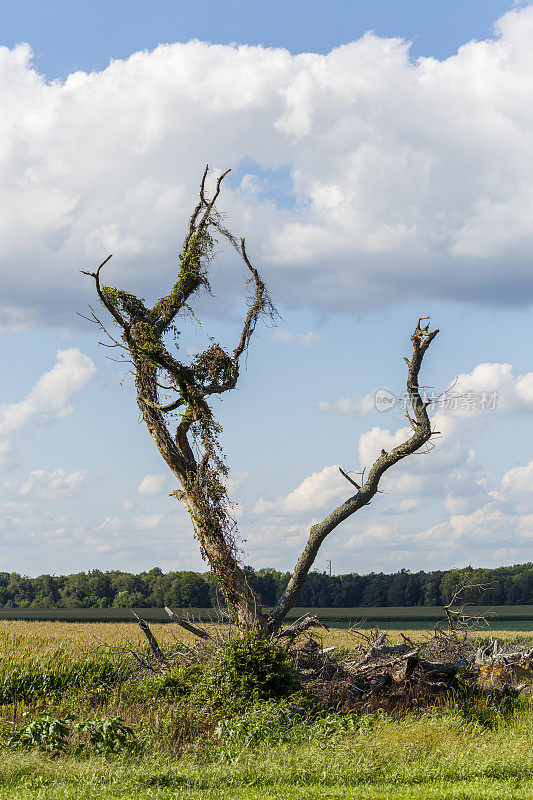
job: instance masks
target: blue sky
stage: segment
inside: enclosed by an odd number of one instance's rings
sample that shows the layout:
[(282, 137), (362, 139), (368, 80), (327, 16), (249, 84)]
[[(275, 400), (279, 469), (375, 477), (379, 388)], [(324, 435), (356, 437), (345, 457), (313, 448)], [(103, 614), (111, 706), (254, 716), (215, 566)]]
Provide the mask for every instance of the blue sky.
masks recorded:
[[(108, 280), (150, 298), (162, 294), (172, 279), (177, 249), (205, 161), (216, 169), (233, 168), (220, 204), (236, 234), (243, 235), (282, 315), (277, 328), (258, 328), (238, 390), (218, 403), (247, 562), (290, 569), (312, 523), (348, 495), (337, 469), (365, 467), (404, 423), (398, 409), (379, 414), (371, 399), (379, 387), (401, 394), (410, 334), (418, 316), (430, 315), (441, 330), (424, 365), (424, 382), (442, 391), (457, 379), (456, 394), (497, 394), (495, 409), (438, 409), (436, 421), (443, 435), (432, 452), (399, 464), (383, 485), (386, 492), (342, 527), (324, 545), (317, 567), (331, 558), (335, 572), (439, 568), (467, 564), (496, 565), (530, 560), (533, 535), (533, 362), (530, 351), (533, 223), (531, 5), (487, 2), (410, 2), (269, 3), (267, 11), (251, 3), (101, 3), (21, 2), (0, 8), (0, 86), (4, 107), (0, 146), (4, 195), (0, 205), (0, 375), (0, 568), (33, 574), (91, 569), (203, 568), (187, 517), (167, 494), (174, 488), (138, 416), (128, 368), (108, 360), (95, 331), (78, 315), (92, 301), (90, 284), (78, 273), (113, 251)], [(183, 323), (183, 350), (212, 334), (230, 347), (239, 329), (243, 275), (232, 254), (223, 250), (213, 273), (215, 297), (199, 300), (202, 331)]]
[(338, 46), (355, 40), (371, 29), (383, 37), (400, 37), (413, 40), (412, 56), (448, 57), (469, 39), (484, 39), (490, 35), (496, 19), (516, 4), (499, 0), (451, 0), (445, 4), (420, 0), (334, 0), (328, 4), (315, 0), (273, 0), (267, 4), (247, 3), (240, 0), (228, 0), (224, 3), (207, 0), (200, 6), (191, 0), (155, 0), (149, 5), (142, 0), (96, 0), (89, 4), (73, 3), (69, 0), (46, 2), (22, 0), (17, 3), (4, 4), (0, 11), (3, 44), (12, 46), (22, 41), (30, 42), (35, 52), (35, 64), (50, 78), (65, 77), (74, 70), (104, 69), (111, 59), (124, 59), (136, 51), (155, 48), (160, 43), (186, 42), (194, 38), (213, 43), (230, 44), (234, 43), (286, 48), (292, 53), (312, 52), (325, 53)]

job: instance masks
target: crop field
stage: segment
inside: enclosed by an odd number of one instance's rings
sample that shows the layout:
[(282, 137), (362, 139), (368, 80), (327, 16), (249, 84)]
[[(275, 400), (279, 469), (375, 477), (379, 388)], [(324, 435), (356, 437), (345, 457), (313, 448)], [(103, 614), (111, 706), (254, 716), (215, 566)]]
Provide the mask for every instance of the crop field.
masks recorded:
[[(381, 626), (412, 623), (432, 626), (436, 621), (443, 621), (444, 615), (442, 608), (435, 606), (411, 606), (407, 607), (363, 607), (341, 608), (318, 608), (304, 607), (292, 609), (286, 619), (294, 620), (308, 613), (336, 626), (355, 625), (371, 627), (377, 624)], [(168, 617), (163, 608), (66, 608), (62, 609), (26, 608), (1, 608), (0, 613), (0, 620), (50, 620), (70, 622), (114, 622), (131, 621), (133, 617), (132, 610), (148, 621), (168, 623)], [(523, 628), (509, 628), (509, 630), (533, 630), (533, 605), (517, 605), (513, 606), (468, 606), (468, 612), (473, 616), (486, 615), (493, 628), (502, 623), (520, 623)], [(173, 609), (183, 615), (200, 621), (211, 622), (217, 619), (216, 609), (211, 608)]]
[[(0, 659), (37, 658), (41, 660), (58, 652), (70, 656), (76, 655), (89, 656), (104, 652), (116, 655), (129, 648), (144, 646), (144, 637), (136, 622), (80, 622), (0, 620)], [(345, 626), (330, 624), (327, 629), (316, 629), (313, 635), (321, 640), (325, 647), (334, 646), (350, 649), (361, 640)], [(160, 644), (172, 647), (182, 642), (193, 643), (194, 636), (172, 624), (150, 623), (150, 627)], [(402, 642), (401, 633), (416, 641), (421, 641), (432, 633), (432, 628), (426, 624), (400, 626), (379, 625), (381, 630), (386, 630), (392, 643)], [(502, 639), (513, 638), (522, 634), (533, 639), (533, 634), (527, 624), (516, 622), (516, 627), (506, 626), (472, 632), (473, 636), (485, 636), (489, 633), (494, 637)], [(221, 631), (225, 626), (205, 623), (206, 630)], [(367, 625), (360, 630), (368, 629)]]
[[(295, 798), (386, 798), (390, 800), (475, 800), (505, 798), (524, 800), (533, 797), (533, 705), (525, 695), (511, 705), (493, 708), (468, 705), (452, 699), (449, 707), (394, 715), (372, 711), (344, 716), (333, 711), (314, 716), (291, 717), (286, 701), (251, 702), (243, 707), (214, 708), (184, 698), (179, 677), (165, 678), (142, 670), (130, 652), (147, 653), (142, 633), (135, 623), (35, 621), (0, 620), (0, 800), (117, 800), (123, 798), (154, 800), (206, 798), (280, 800)], [(164, 651), (192, 641), (176, 625), (154, 623), (151, 627)], [(318, 631), (324, 645), (352, 649), (358, 639), (345, 625)], [(405, 627), (403, 633), (421, 642), (431, 630)], [(517, 633), (498, 630), (492, 636), (515, 638)], [(399, 631), (389, 630), (391, 641), (399, 640)]]

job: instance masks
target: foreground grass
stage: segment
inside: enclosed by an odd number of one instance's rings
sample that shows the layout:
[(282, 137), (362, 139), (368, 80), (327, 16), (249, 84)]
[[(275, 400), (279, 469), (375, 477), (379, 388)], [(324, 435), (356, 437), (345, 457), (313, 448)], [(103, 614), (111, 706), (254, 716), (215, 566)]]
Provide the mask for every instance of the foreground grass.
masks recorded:
[[(121, 715), (134, 729), (142, 748), (135, 754), (96, 756), (49, 755), (7, 747), (0, 749), (0, 800), (30, 798), (53, 800), (184, 799), (286, 800), (290, 798), (364, 798), (386, 800), (460, 798), (464, 800), (533, 800), (533, 702), (525, 698), (510, 709), (455, 705), (448, 709), (394, 717), (379, 713), (342, 717), (333, 713), (313, 720), (295, 720), (284, 714), (279, 703), (265, 703), (248, 707), (245, 714), (230, 713), (218, 736), (215, 732), (216, 718), (193, 708), (183, 709), (177, 696), (154, 694), (155, 686), (124, 670), (118, 648), (143, 641), (136, 625), (100, 623), (0, 622), (0, 685), (4, 698), (0, 721), (7, 731), (12, 722), (44, 713), (62, 717), (70, 713), (80, 719)], [(324, 645), (354, 646), (354, 638), (345, 628), (324, 632)], [(174, 643), (177, 630), (170, 625), (152, 626), (163, 645)], [(410, 632), (411, 639), (428, 637), (425, 631)]]
[(55, 760), (41, 755), (3, 751), (0, 765), (0, 798), (45, 798), (70, 799), (153, 798), (162, 800), (168, 798), (256, 798), (278, 800), (289, 798), (384, 798), (391, 800), (408, 798), (533, 799), (532, 709), (525, 706), (513, 717), (501, 721), (491, 730), (463, 717), (460, 713), (451, 711), (395, 719), (381, 715), (367, 715), (347, 729), (331, 718), (313, 723), (297, 723), (284, 733), (286, 741), (273, 743), (272, 728), (265, 728), (264, 741), (224, 743), (176, 759), (153, 752), (142, 757), (76, 759), (63, 757)]

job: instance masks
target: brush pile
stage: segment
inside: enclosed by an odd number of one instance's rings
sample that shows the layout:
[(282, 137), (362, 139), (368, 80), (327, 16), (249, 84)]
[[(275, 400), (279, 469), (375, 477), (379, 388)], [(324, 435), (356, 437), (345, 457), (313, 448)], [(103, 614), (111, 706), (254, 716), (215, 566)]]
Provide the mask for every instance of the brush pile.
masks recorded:
[(305, 688), (322, 701), (345, 711), (364, 706), (375, 708), (402, 709), (442, 704), (453, 692), (483, 693), (495, 698), (518, 695), (522, 691), (533, 692), (533, 648), (515, 643), (502, 644), (492, 638), (489, 645), (478, 647), (467, 632), (452, 631), (448, 633), (436, 631), (430, 639), (421, 644), (416, 644), (402, 634), (403, 643), (391, 644), (386, 633), (376, 630), (372, 632), (355, 632), (365, 641), (342, 658), (334, 658), (334, 648), (323, 649), (315, 639), (310, 637), (304, 643), (294, 648), (294, 660), (303, 677)]

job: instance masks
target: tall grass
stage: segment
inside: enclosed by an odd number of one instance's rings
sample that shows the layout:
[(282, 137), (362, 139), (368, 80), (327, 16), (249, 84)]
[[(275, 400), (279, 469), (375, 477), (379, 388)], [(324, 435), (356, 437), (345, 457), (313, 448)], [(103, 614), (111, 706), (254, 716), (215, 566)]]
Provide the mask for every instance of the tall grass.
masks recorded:
[[(285, 800), (292, 798), (377, 798), (389, 800), (503, 799), (526, 800), (533, 797), (533, 704), (527, 696), (507, 706), (484, 705), (456, 696), (447, 708), (400, 715), (360, 713), (343, 717), (335, 714), (294, 713), (294, 701), (253, 703), (245, 712), (201, 707), (161, 689), (161, 678), (139, 675), (125, 645), (142, 646), (142, 637), (135, 626), (10, 622), (0, 624), (0, 799), (92, 800), (198, 798)], [(25, 752), (7, 746), (7, 736), (14, 723), (20, 725), (42, 714), (83, 718), (121, 717), (133, 728), (141, 748), (134, 752), (104, 757), (64, 755), (56, 759), (39, 752)], [(154, 627), (164, 647), (174, 643), (175, 631), (169, 626)], [(326, 640), (344, 646), (350, 635), (346, 630), (325, 632)]]
[(37, 635), (25, 634), (19, 630), (4, 630), (0, 631), (0, 706), (18, 703), (28, 705), (42, 703), (47, 699), (60, 698), (68, 692), (104, 690), (115, 684), (127, 670), (127, 665), (117, 651), (88, 646), (78, 641), (48, 637), (44, 631)]

